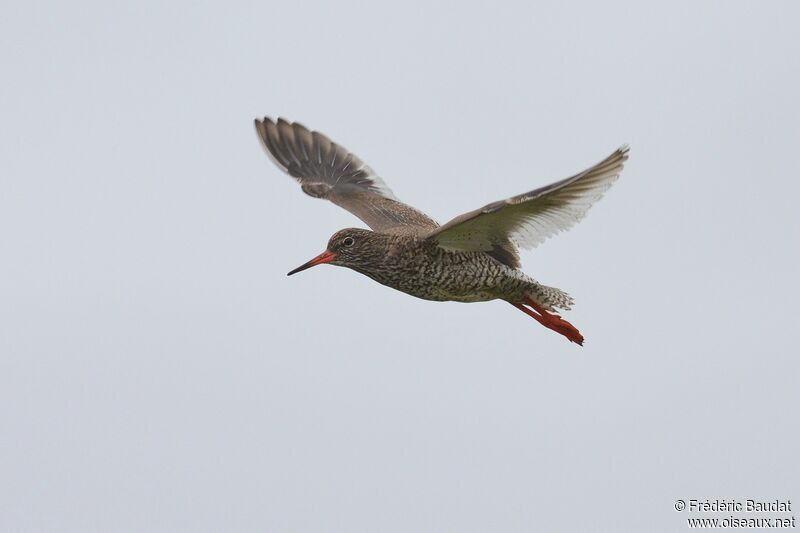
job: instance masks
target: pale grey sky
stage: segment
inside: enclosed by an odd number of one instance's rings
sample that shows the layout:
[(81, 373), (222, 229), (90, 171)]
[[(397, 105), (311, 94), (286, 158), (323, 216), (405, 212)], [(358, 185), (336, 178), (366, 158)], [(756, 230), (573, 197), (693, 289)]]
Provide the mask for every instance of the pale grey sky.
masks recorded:
[[(688, 514), (672, 509), (676, 499), (793, 499), (800, 504), (797, 331), (800, 138), (797, 2), (548, 3), (511, 2), (490, 8), (477, 3), (136, 2), (7, 2), (0, 25), (0, 117), (0, 530), (10, 532), (287, 532), (684, 531)], [(363, 225), (346, 211), (307, 197), (266, 158), (251, 122), (260, 115), (283, 116), (324, 132), (370, 164), (402, 199), (440, 220), (573, 174), (629, 142), (632, 155), (621, 178), (581, 224), (523, 255), (524, 271), (575, 296), (576, 308), (565, 315), (587, 338), (582, 349), (502, 302), (468, 305), (419, 301), (344, 269), (322, 266), (287, 279), (286, 272), (320, 252), (334, 230)]]

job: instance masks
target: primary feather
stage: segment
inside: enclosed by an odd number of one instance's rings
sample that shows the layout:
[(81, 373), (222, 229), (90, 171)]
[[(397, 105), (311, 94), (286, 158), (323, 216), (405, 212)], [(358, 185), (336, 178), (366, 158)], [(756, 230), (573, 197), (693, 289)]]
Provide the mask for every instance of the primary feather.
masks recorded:
[(417, 209), (399, 201), (379, 176), (356, 156), (321, 133), (309, 130), (300, 123), (291, 123), (281, 118), (275, 121), (266, 116), (263, 120), (255, 119), (255, 126), (261, 140), (273, 162), (299, 182), (303, 191), (310, 196), (329, 200), (357, 216), (374, 230), (386, 233), (426, 234), (439, 225)]
[(568, 229), (581, 220), (593, 203), (597, 201), (618, 177), (628, 156), (628, 147), (623, 146), (604, 160), (590, 168), (573, 176), (546, 186), (503, 200), (491, 203), (479, 209), (460, 215), (432, 232), (428, 237), (444, 249), (468, 251), (487, 251), (499, 244), (510, 242), (522, 248), (533, 248), (555, 233)]

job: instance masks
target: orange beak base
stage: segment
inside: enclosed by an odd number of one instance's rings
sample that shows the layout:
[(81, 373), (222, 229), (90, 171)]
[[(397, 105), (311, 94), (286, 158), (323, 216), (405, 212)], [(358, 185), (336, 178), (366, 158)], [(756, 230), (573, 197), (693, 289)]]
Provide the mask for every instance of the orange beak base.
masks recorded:
[(289, 276), (317, 265), (322, 264), (329, 263), (336, 258), (336, 254), (327, 250), (322, 253), (304, 264), (298, 267), (291, 271), (287, 275)]

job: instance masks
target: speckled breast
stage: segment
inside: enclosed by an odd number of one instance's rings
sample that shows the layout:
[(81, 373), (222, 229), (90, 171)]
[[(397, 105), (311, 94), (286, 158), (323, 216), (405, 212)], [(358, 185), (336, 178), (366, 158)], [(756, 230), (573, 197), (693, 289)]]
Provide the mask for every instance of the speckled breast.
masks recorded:
[(425, 243), (414, 244), (397, 247), (393, 252), (387, 255), (379, 268), (365, 270), (361, 272), (382, 284), (423, 299), (441, 301), (476, 302), (501, 298), (508, 299), (518, 299), (528, 290), (533, 281), (523, 273), (507, 266), (481, 252), (448, 252), (436, 246)]

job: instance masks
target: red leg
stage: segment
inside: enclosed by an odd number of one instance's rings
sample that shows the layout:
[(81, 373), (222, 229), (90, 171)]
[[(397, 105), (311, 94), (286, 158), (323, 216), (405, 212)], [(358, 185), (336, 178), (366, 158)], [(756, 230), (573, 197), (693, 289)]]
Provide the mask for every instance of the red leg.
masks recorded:
[[(526, 297), (525, 304), (510, 303), (539, 322), (539, 323), (548, 328), (555, 331), (564, 336), (569, 340), (582, 346), (584, 338), (577, 329), (573, 325), (556, 314), (552, 314), (545, 310), (531, 299)], [(530, 309), (524, 305), (526, 304), (533, 309)]]

